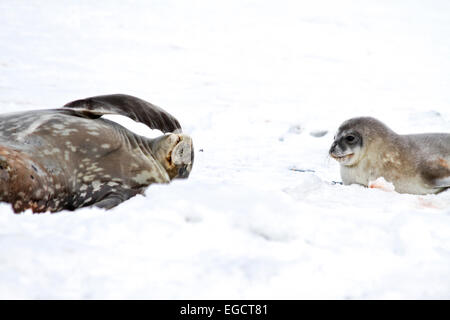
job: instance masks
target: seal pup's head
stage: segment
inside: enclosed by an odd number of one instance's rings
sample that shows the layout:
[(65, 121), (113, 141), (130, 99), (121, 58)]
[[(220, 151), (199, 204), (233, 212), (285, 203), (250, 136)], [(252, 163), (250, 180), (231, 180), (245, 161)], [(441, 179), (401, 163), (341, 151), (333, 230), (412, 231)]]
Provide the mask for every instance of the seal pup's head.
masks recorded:
[(357, 165), (360, 160), (367, 154), (371, 142), (390, 134), (395, 133), (377, 119), (369, 117), (359, 117), (350, 119), (341, 124), (334, 138), (334, 140), (329, 151), (329, 155), (336, 160), (342, 165), (347, 166), (352, 166)]
[(153, 140), (151, 144), (152, 151), (156, 158), (166, 170), (171, 180), (177, 178), (187, 178), (191, 171), (194, 158), (194, 152), (192, 140), (188, 135), (169, 133)]

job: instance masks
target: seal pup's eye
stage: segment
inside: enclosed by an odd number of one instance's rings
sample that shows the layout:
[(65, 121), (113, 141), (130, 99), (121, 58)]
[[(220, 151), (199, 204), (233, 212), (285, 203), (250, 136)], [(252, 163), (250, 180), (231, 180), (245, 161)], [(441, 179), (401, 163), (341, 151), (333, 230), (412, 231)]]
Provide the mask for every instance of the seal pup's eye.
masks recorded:
[(352, 135), (347, 135), (345, 138), (346, 142), (353, 143), (356, 141), (356, 137)]

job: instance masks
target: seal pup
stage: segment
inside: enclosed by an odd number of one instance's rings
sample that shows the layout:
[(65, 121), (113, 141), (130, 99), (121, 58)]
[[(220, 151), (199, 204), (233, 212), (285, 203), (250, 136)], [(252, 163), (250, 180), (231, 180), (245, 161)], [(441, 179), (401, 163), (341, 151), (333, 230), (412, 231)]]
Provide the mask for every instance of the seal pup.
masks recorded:
[[(58, 109), (38, 110), (0, 115), (0, 201), (11, 203), (14, 211), (18, 213), (30, 209), (35, 212), (70, 210), (93, 205), (102, 208), (109, 209), (145, 190), (151, 183), (167, 183), (176, 178), (187, 178), (192, 168), (194, 155), (192, 141), (189, 136), (182, 134), (182, 129), (177, 119), (162, 109), (148, 102), (132, 96), (121, 94), (112, 94), (73, 101)], [(151, 139), (135, 134), (119, 124), (100, 117), (106, 114), (119, 114), (145, 124), (152, 129), (157, 129), (167, 134)]]
[(400, 193), (421, 194), (437, 193), (450, 187), (450, 134), (442, 133), (433, 133), (402, 135), (396, 133), (380, 121), (370, 117), (360, 117), (347, 120), (340, 126), (329, 151), (330, 156), (340, 163), (340, 173), (344, 184), (360, 184), (366, 186), (381, 176), (387, 181), (393, 183), (396, 191)]

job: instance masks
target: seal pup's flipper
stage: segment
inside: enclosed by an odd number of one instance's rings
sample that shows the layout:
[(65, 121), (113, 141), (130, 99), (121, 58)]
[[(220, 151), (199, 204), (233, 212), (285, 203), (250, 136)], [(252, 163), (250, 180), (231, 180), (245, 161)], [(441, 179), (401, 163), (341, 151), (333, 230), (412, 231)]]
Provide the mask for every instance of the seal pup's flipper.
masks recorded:
[(182, 129), (180, 124), (176, 118), (161, 108), (143, 100), (133, 96), (122, 94), (112, 94), (92, 97), (73, 101), (63, 106), (62, 108), (71, 109), (91, 118), (98, 118), (103, 115), (112, 114), (116, 114), (128, 117), (135, 121), (143, 123), (152, 129), (156, 129), (160, 130), (164, 133), (168, 132), (181, 133)]
[(449, 188), (450, 186), (450, 177), (445, 177), (447, 178), (443, 178), (434, 180), (434, 186), (440, 188)]
[(422, 176), (432, 187), (437, 188), (450, 188), (450, 159), (442, 157), (439, 157), (437, 160), (435, 159), (427, 161), (422, 164)]

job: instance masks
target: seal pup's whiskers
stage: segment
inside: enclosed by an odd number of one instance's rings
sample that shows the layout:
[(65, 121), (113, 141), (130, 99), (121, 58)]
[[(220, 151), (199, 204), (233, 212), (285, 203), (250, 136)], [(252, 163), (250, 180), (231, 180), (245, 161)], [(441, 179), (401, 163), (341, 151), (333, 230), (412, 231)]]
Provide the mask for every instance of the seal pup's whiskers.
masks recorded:
[(370, 117), (361, 117), (347, 120), (340, 126), (328, 154), (339, 162), (341, 176), (344, 184), (360, 184), (365, 186), (381, 177), (394, 185), (396, 191), (400, 193), (421, 194), (438, 193), (450, 186), (450, 134), (442, 133), (432, 133), (405, 135), (397, 134), (380, 121)]

